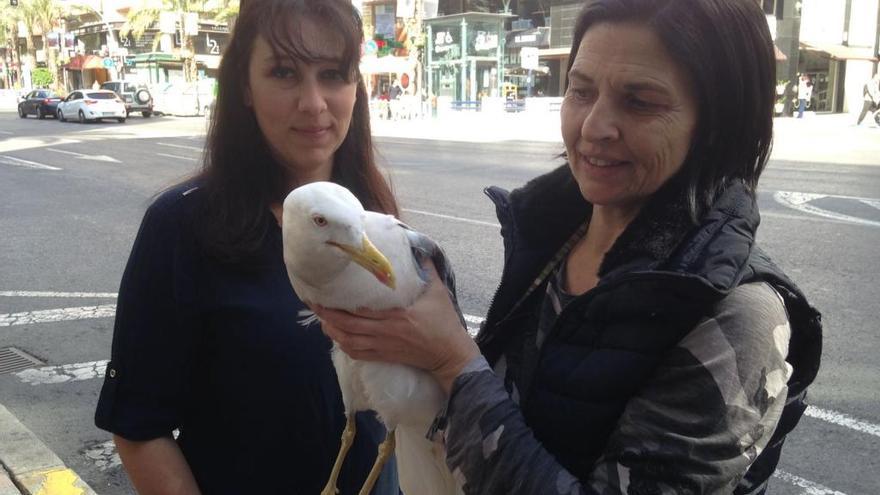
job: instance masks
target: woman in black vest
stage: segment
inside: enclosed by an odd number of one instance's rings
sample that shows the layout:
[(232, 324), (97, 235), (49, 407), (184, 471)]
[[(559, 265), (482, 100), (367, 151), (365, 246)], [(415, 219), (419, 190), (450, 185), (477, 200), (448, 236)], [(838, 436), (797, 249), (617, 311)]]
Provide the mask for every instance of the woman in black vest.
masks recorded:
[(817, 373), (821, 347), (820, 317), (794, 285), (754, 243), (759, 220), (755, 192), (772, 140), (775, 75), (774, 47), (763, 12), (754, 0), (592, 0), (583, 9), (575, 27), (561, 120), (568, 164), (511, 193), (492, 187), (486, 192), (495, 203), (504, 238), (505, 262), (501, 283), (475, 345), (461, 329), (441, 284), (435, 284), (412, 309), (359, 315), (320, 310), (326, 332), (353, 358), (397, 361), (431, 370), (451, 397), (436, 426), (445, 434), (448, 463), (468, 494), (669, 493), (762, 493), (777, 463), (783, 441), (803, 413), (805, 390)]

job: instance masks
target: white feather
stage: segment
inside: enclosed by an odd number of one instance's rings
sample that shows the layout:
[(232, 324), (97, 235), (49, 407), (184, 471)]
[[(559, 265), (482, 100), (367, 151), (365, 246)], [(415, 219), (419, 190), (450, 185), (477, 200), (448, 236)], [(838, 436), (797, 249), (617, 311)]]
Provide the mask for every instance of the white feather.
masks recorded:
[[(344, 187), (328, 182), (316, 182), (297, 188), (285, 199), (282, 220), (284, 258), (293, 288), (302, 300), (331, 308), (354, 310), (359, 308), (384, 309), (409, 306), (425, 289), (404, 226), (391, 216), (365, 211), (358, 200)], [(334, 344), (331, 357), (338, 376), (346, 413), (353, 414), (357, 411), (374, 410), (389, 430), (396, 430), (398, 470), (401, 488), (406, 495), (441, 495), (461, 493), (446, 465), (442, 448), (424, 438), (433, 420), (444, 404), (445, 395), (433, 377), (421, 370), (403, 365), (353, 360)], [(395, 274), (396, 286), (392, 289), (381, 283), (374, 275), (327, 242), (359, 246), (364, 233), (389, 261)], [(315, 217), (327, 222), (320, 226)]]

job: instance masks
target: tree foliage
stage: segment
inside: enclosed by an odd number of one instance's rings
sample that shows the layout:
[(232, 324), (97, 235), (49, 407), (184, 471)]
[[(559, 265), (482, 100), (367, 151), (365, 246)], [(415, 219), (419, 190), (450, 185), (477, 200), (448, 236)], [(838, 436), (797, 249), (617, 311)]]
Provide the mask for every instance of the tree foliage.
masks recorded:
[(52, 73), (49, 69), (40, 67), (42, 68), (37, 68), (32, 71), (32, 83), (34, 87), (49, 87), (56, 81)]

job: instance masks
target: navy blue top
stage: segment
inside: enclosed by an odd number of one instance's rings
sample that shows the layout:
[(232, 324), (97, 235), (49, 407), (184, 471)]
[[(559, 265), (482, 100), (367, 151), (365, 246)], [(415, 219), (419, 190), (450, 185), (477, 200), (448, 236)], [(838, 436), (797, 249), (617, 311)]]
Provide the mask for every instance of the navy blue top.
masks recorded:
[[(96, 426), (131, 440), (155, 439), (179, 428), (178, 442), (204, 494), (316, 494), (323, 488), (338, 450), (345, 419), (335, 371), (330, 358), (331, 343), (315, 325), (306, 328), (296, 323), (303, 305), (292, 289), (283, 264), (281, 230), (274, 224), (255, 259), (238, 265), (220, 263), (202, 253), (193, 233), (193, 215), (202, 191), (181, 185), (161, 195), (147, 211), (131, 253), (120, 287), (111, 358), (96, 412)], [(378, 444), (384, 439), (384, 429), (371, 414), (358, 414), (356, 438), (344, 464), (338, 485), (341, 494), (357, 493), (375, 458)], [(373, 493), (398, 493), (393, 462)]]

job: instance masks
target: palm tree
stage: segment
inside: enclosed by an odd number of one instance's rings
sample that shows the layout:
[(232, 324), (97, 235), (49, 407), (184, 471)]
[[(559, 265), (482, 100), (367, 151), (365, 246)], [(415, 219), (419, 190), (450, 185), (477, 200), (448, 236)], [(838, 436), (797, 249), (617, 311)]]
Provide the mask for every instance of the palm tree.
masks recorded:
[(214, 16), (214, 20), (220, 22), (226, 22), (228, 25), (231, 32), (234, 23), (238, 16), (240, 8), (240, 0), (221, 0)]
[(16, 76), (13, 76), (13, 72), (12, 67), (18, 66), (19, 57), (17, 48), (19, 11), (8, 4), (4, 2), (0, 4), (0, 47), (5, 47), (7, 51), (6, 55), (12, 64), (6, 64), (6, 69), (7, 87), (11, 88), (15, 83)]
[[(195, 81), (197, 73), (193, 37), (186, 34), (185, 29), (185, 20), (188, 14), (193, 14), (223, 20), (233, 19), (238, 10), (238, 0), (230, 0), (208, 1), (202, 0), (142, 0), (142, 4), (128, 13), (126, 22), (120, 30), (120, 35), (132, 34), (137, 40), (150, 28), (158, 23), (162, 12), (170, 12), (176, 14), (178, 35), (182, 41), (181, 56), (185, 76), (187, 81)], [(154, 51), (160, 40), (158, 36), (153, 45)]]
[[(26, 17), (30, 17), (33, 26), (40, 28), (44, 51), (46, 54), (47, 64), (56, 86), (60, 86), (59, 69), (55, 50), (49, 47), (49, 33), (52, 32), (58, 21), (64, 17), (65, 10), (57, 0), (25, 0), (20, 4), (23, 8), (22, 11)], [(29, 28), (31, 36), (34, 32)], [(63, 44), (63, 39), (58, 41)]]
[(18, 10), (18, 18), (25, 28), (23, 33), (19, 33), (19, 36), (23, 35), (26, 40), (26, 52), (23, 58), (32, 71), (36, 66), (36, 48), (33, 41), (33, 37), (37, 27), (37, 21), (34, 9), (29, 7), (30, 1), (19, 3)]

